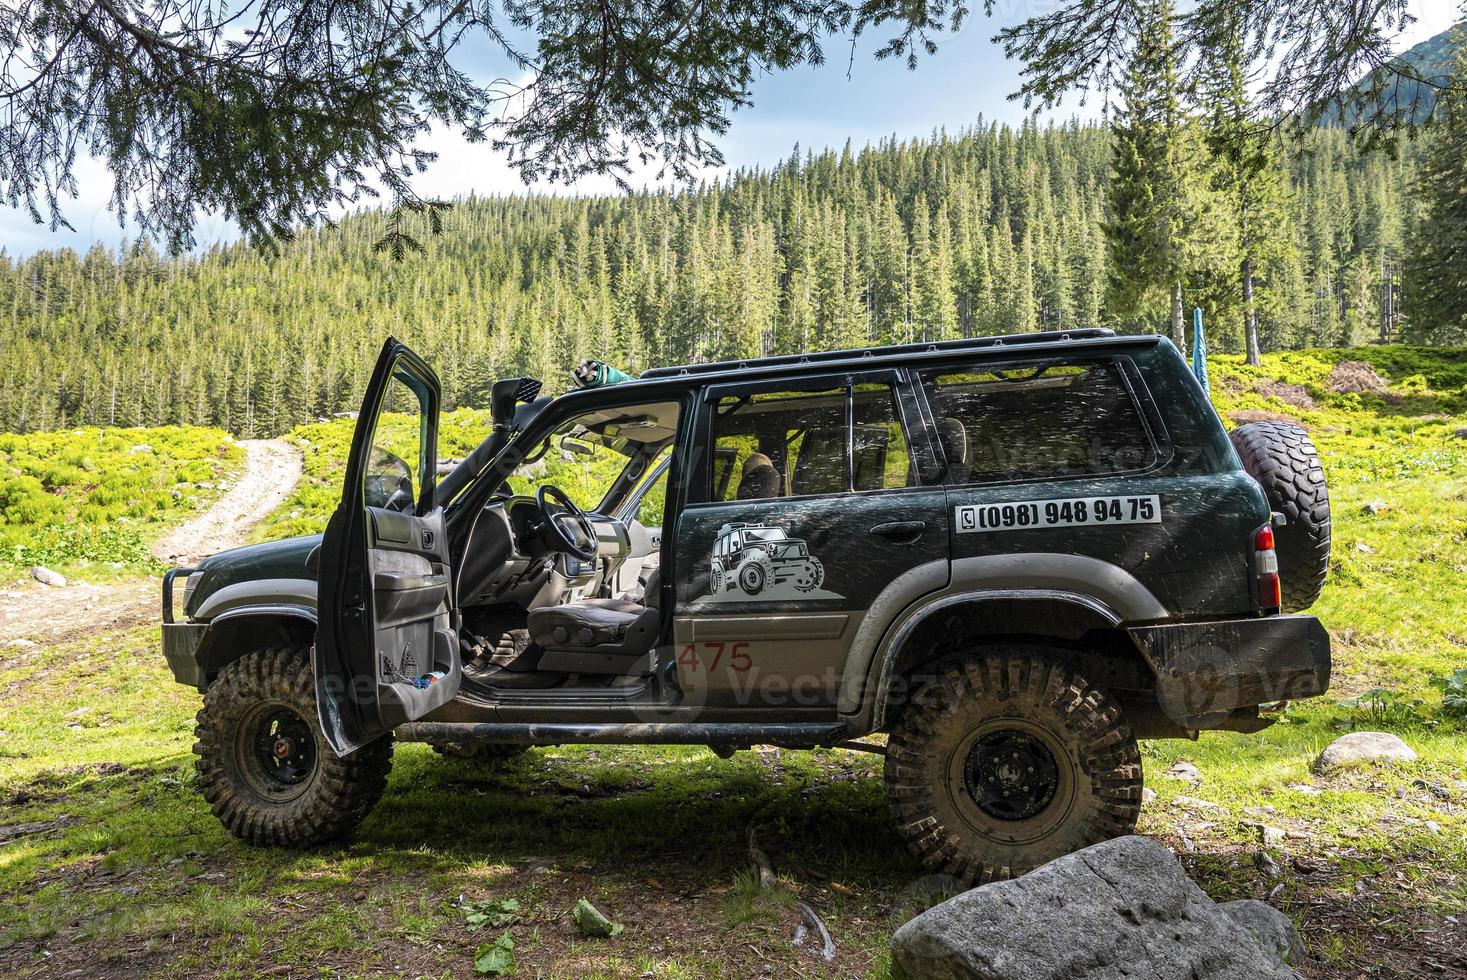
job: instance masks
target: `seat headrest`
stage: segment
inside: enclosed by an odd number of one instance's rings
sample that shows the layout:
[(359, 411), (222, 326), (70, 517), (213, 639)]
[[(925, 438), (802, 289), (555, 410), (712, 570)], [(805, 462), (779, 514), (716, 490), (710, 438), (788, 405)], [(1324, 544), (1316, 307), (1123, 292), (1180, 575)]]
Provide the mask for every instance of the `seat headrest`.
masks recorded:
[(949, 463), (966, 464), (969, 458), (969, 449), (965, 427), (960, 420), (950, 417), (938, 417), (935, 421), (937, 436), (945, 457)]
[(753, 453), (745, 461), (736, 495), (737, 500), (764, 499), (780, 496), (781, 477), (768, 456), (762, 453)]
[(765, 454), (760, 452), (756, 452), (749, 455), (743, 463), (742, 474), (745, 476), (749, 475), (752, 470), (762, 466), (772, 466), (772, 460)]

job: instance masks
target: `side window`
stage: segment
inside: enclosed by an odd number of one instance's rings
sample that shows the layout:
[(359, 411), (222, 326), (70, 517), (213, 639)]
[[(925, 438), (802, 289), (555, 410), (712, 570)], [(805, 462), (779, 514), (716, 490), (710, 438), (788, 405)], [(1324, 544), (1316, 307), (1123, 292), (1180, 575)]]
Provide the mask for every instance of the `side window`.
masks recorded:
[(965, 369), (941, 368), (920, 373), (935, 422), (937, 435), (948, 464), (948, 484), (969, 484), (1099, 475), (1142, 469), (1156, 461), (1157, 451), (1151, 431), (1118, 364), (1111, 360), (1049, 361)]
[(906, 487), (916, 482), (906, 434), (903, 430), (891, 384), (877, 383), (810, 391), (771, 392), (721, 397), (715, 411), (710, 500), (729, 501), (841, 493)]
[(385, 392), (381, 410), (374, 429), (364, 482), (364, 502), (366, 506), (402, 511), (412, 511), (423, 489), (421, 447), (427, 433), (420, 395), (409, 386), (410, 377), (395, 373)]
[[(638, 502), (633, 517), (644, 526), (651, 528), (661, 527), (664, 519), (669, 470), (665, 470), (637, 490)], [(651, 463), (650, 468), (654, 469), (673, 452), (669, 446), (661, 452)]]
[(917, 484), (914, 465), (897, 409), (894, 390), (888, 384), (865, 384), (856, 386), (853, 393), (853, 486), (857, 491), (901, 488)]

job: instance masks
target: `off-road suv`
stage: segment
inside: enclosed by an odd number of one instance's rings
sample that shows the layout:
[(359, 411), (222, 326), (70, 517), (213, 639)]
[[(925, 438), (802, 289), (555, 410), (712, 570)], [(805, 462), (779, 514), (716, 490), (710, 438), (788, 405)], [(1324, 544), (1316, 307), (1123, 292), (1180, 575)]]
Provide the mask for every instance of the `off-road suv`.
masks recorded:
[[(1322, 586), (1328, 558), (1328, 503), (1321, 466), (1304, 431), (1280, 422), (1253, 423), (1228, 434), (1177, 350), (1166, 340), (1089, 329), (653, 369), (638, 379), (543, 398), (529, 378), (495, 383), (486, 440), (440, 479), (435, 456), (440, 387), (428, 366), (397, 341), (385, 344), (361, 408), (340, 502), (323, 535), (235, 549), (164, 576), (163, 649), (177, 679), (205, 693), (197, 725), (198, 788), (233, 833), (253, 842), (306, 845), (350, 831), (384, 792), (393, 741), (427, 741), (446, 751), (491, 758), (560, 743), (685, 743), (715, 747), (860, 745), (885, 754), (885, 782), (899, 832), (927, 866), (974, 881), (1009, 875), (1134, 827), (1143, 785), (1137, 738), (1191, 737), (1200, 729), (1256, 730), (1270, 723), (1259, 707), (1325, 692), (1330, 668), (1328, 636), (1315, 618), (1284, 613), (1309, 606)], [(183, 576), (185, 618), (174, 621), (173, 585)]]

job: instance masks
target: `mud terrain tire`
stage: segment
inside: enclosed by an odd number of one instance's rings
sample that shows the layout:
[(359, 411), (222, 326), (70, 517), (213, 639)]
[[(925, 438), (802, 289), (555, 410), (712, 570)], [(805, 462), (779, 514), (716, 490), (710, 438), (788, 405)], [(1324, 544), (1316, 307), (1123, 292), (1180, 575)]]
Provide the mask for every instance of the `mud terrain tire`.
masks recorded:
[(1307, 609), (1318, 599), (1327, 577), (1331, 542), (1331, 515), (1325, 475), (1313, 442), (1303, 428), (1288, 422), (1260, 421), (1246, 424), (1230, 432), (1231, 440), (1249, 474), (1262, 486), (1272, 510), (1285, 514), (1287, 525), (1274, 530), (1282, 593), (1282, 610), (1289, 613)]
[(208, 689), (195, 726), (197, 787), (221, 822), (238, 837), (254, 844), (307, 847), (343, 836), (362, 821), (383, 793), (391, 765), (392, 739), (380, 739), (340, 759), (324, 740), (317, 718), (314, 680), (307, 647), (302, 644), (272, 647), (251, 653), (227, 667)]
[(891, 725), (885, 764), (886, 791), (900, 834), (925, 867), (973, 885), (1017, 876), (1060, 856), (1101, 841), (1131, 833), (1139, 815), (1142, 781), (1141, 759), (1133, 733), (1113, 699), (1078, 675), (1048, 661), (1045, 648), (1013, 645), (950, 664), (920, 688)]

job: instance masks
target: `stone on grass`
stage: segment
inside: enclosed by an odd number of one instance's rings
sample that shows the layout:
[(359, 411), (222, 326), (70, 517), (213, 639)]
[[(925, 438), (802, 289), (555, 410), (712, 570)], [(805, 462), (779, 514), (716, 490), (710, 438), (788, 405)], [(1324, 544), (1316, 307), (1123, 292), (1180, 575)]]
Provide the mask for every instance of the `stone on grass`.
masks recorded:
[(1296, 962), (1300, 948), (1299, 934), (1292, 920), (1285, 914), (1267, 903), (1258, 900), (1246, 899), (1219, 904), (1217, 908), (1252, 935), (1266, 950), (1272, 953), (1282, 962), (1292, 964)]
[(1141, 795), (1141, 805), (1148, 806), (1156, 801), (1157, 795), (1155, 791), (1149, 787), (1143, 787)]
[(1365, 515), (1378, 515), (1389, 510), (1391, 506), (1386, 502), (1380, 499), (1376, 499), (1364, 504), (1361, 508), (1361, 513)]
[(1184, 760), (1173, 763), (1162, 774), (1170, 778), (1187, 782), (1195, 786), (1202, 782), (1202, 775), (1193, 763)]
[(35, 566), (30, 569), (30, 573), (33, 579), (47, 586), (63, 587), (67, 584), (64, 576), (48, 568), (41, 566)]
[(1171, 852), (1146, 837), (1128, 836), (1098, 844), (1052, 861), (1022, 877), (975, 888), (928, 910), (902, 926), (892, 940), (894, 960), (911, 980), (1113, 980), (1142, 977), (1152, 980), (1298, 980), (1298, 975), (1276, 956), (1273, 941), (1255, 938), (1258, 927), (1222, 910), (1189, 878)]
[(1315, 764), (1316, 771), (1323, 772), (1384, 762), (1410, 762), (1416, 760), (1417, 754), (1397, 736), (1392, 733), (1364, 731), (1349, 733), (1334, 741), (1321, 753)]

